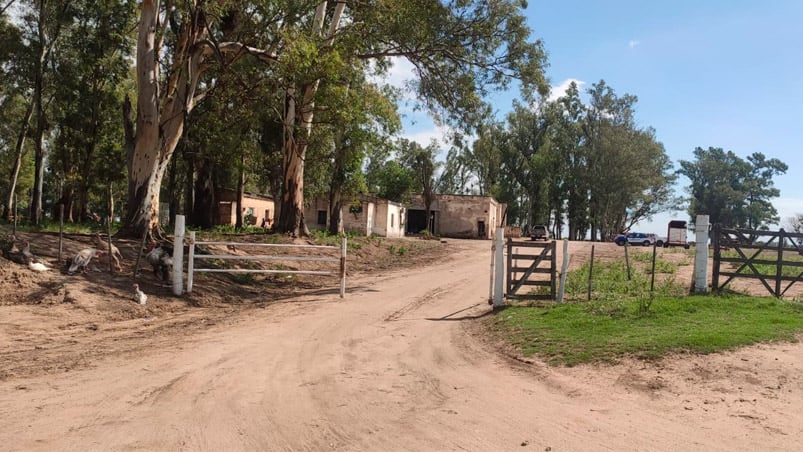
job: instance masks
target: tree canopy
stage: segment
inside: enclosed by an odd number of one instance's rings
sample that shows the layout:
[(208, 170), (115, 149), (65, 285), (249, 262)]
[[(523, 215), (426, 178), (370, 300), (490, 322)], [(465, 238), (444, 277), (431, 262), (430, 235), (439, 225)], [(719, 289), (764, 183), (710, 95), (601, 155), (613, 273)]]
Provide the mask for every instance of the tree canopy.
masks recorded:
[(774, 186), (772, 177), (783, 174), (789, 169), (786, 164), (777, 159), (767, 159), (764, 154), (757, 152), (750, 155), (744, 160), (731, 151), (726, 152), (721, 148), (710, 147), (705, 149), (699, 147), (694, 150), (695, 159), (691, 161), (681, 160), (678, 172), (691, 180), (687, 190), (690, 196), (688, 211), (692, 219), (701, 214), (708, 215), (710, 223), (717, 223), (730, 227), (740, 227), (756, 229), (766, 229), (771, 224), (777, 224), (779, 220), (777, 211), (771, 203), (771, 199), (780, 195), (780, 191)]

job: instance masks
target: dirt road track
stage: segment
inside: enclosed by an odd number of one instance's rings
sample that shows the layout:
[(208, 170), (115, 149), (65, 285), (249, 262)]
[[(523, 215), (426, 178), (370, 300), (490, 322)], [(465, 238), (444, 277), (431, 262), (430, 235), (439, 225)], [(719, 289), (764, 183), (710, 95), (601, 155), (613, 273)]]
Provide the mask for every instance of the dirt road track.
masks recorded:
[[(456, 259), (437, 266), (354, 281), (344, 302), (336, 294), (304, 298), (251, 312), (242, 321), (185, 338), (136, 360), (112, 357), (80, 371), (0, 383), (0, 450), (50, 451), (55, 450), (344, 450), (412, 450), (535, 451), (605, 450), (794, 450), (801, 436), (803, 392), (799, 378), (803, 353), (797, 344), (762, 349), (721, 357), (693, 358), (675, 366), (634, 363), (599, 369), (591, 367), (555, 369), (539, 364), (521, 364), (498, 353), (473, 335), (476, 318), (487, 315), (489, 241), (454, 241), (453, 246), (462, 248)], [(785, 353), (773, 370), (786, 376), (782, 382), (756, 366), (760, 357), (781, 351)], [(727, 381), (708, 376), (720, 367), (732, 377)]]

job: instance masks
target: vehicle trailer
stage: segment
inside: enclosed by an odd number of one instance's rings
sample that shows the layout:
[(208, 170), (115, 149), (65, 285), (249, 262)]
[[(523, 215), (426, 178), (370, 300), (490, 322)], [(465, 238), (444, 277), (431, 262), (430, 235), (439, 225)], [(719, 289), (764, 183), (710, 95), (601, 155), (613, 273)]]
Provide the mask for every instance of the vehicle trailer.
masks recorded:
[(668, 223), (667, 238), (663, 244), (664, 247), (677, 246), (682, 246), (686, 249), (690, 248), (687, 239), (687, 222), (682, 220), (672, 220)]

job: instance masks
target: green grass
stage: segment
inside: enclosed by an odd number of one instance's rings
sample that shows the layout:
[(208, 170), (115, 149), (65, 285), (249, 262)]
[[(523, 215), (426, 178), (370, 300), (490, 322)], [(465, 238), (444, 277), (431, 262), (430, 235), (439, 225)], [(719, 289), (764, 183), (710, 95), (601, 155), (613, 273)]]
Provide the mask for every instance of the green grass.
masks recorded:
[(795, 340), (797, 334), (803, 333), (803, 304), (769, 298), (761, 298), (742, 296), (707, 296), (673, 297), (659, 296), (654, 299), (646, 316), (638, 299), (563, 304), (540, 308), (522, 307), (507, 307), (490, 320), (493, 330), (519, 350), (524, 356), (535, 356), (555, 365), (574, 365), (582, 363), (613, 362), (627, 356), (650, 359), (677, 352), (710, 353), (760, 342)]
[[(650, 296), (649, 290), (651, 278), (647, 264), (631, 266), (630, 277), (628, 281), (626, 267), (624, 261), (614, 262), (596, 262), (593, 267), (592, 288), (592, 300), (602, 301), (607, 300), (627, 300), (642, 299)], [(675, 284), (674, 279), (671, 275), (678, 268), (673, 264), (658, 259), (656, 263), (656, 273), (664, 273), (669, 275), (656, 278), (653, 295), (674, 296), (680, 296), (687, 292), (685, 288)], [(566, 284), (565, 299), (569, 301), (583, 301), (587, 300), (589, 264), (585, 263), (582, 267), (567, 274)]]
[[(64, 222), (63, 227), (64, 233), (73, 234), (90, 234), (96, 232), (100, 232), (104, 234), (107, 232), (107, 226), (97, 223), (74, 223)], [(27, 223), (21, 222), (17, 224), (17, 231), (24, 232), (53, 232), (58, 233), (60, 229), (60, 225), (58, 221), (53, 221), (45, 219), (37, 226), (31, 225)], [(10, 232), (14, 226), (10, 223), (2, 222), (3, 228)], [(112, 234), (116, 233), (121, 224), (118, 223), (112, 223)]]

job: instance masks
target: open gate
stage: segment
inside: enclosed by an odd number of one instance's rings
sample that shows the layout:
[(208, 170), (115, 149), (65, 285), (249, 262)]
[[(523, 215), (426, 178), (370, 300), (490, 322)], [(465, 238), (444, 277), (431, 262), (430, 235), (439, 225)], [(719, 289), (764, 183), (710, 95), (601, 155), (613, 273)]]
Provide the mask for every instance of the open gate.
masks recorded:
[(554, 241), (543, 242), (525, 241), (515, 241), (508, 237), (507, 247), (506, 297), (510, 299), (528, 299), (555, 300), (556, 296), (556, 245)]
[(711, 240), (714, 248), (712, 282), (713, 291), (720, 291), (735, 278), (750, 278), (759, 279), (763, 286), (773, 295), (779, 298), (783, 296), (795, 282), (803, 280), (803, 233), (788, 233), (783, 230), (773, 231), (725, 228), (717, 224), (713, 226)]

